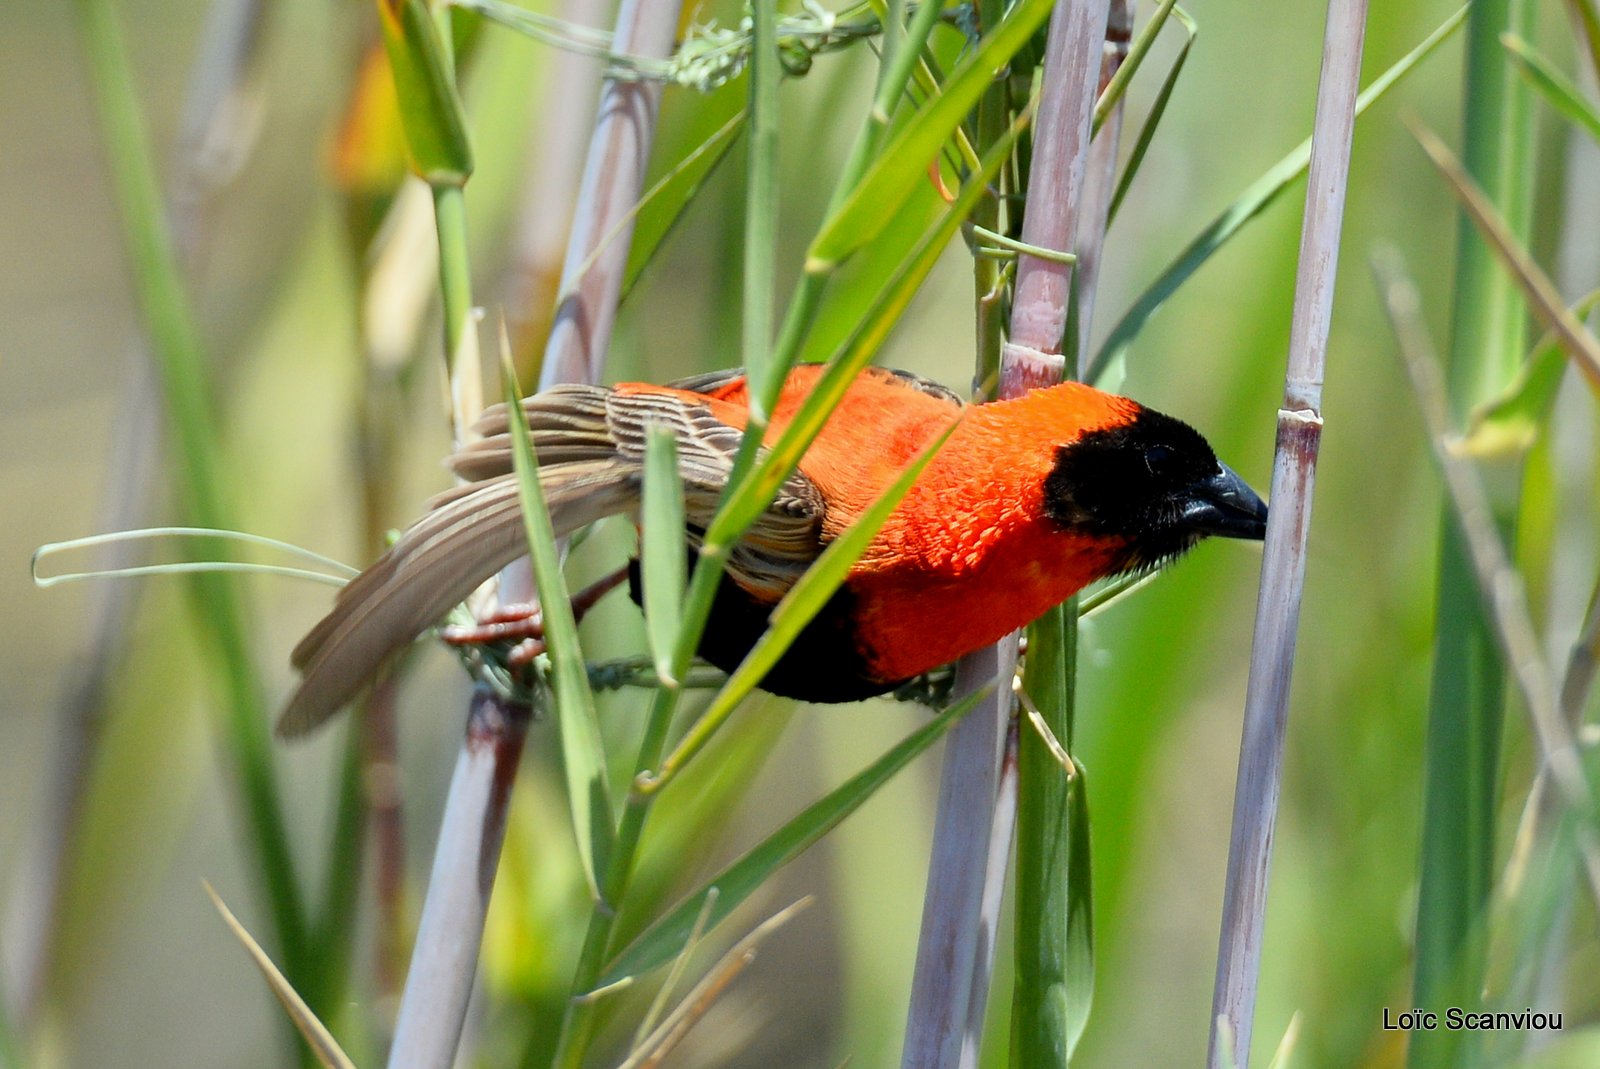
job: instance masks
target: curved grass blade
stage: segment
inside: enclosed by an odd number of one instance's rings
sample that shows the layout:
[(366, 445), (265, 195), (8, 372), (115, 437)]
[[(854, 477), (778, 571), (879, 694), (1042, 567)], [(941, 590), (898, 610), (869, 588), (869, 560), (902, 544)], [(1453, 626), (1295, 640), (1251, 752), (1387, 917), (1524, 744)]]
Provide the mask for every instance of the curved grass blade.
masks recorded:
[(380, 0), (378, 5), (385, 44), (394, 78), (402, 122), (414, 168), (431, 186), (463, 185), (473, 170), (473, 155), (462, 103), (455, 87), (451, 60), (425, 0)]
[(1600, 343), (1565, 304), (1554, 284), (1518, 241), (1509, 224), (1440, 139), (1420, 124), (1407, 123), (1432, 162), (1445, 178), (1452, 191), (1504, 268), (1512, 275), (1540, 323), (1554, 335), (1593, 389), (1600, 392)]
[(687, 578), (683, 484), (677, 464), (676, 439), (664, 425), (652, 425), (647, 432), (643, 492), (641, 540), (641, 570), (646, 628), (655, 669), (663, 685), (678, 686), (671, 669), (682, 623), (682, 601)]
[(1600, 109), (1583, 97), (1581, 90), (1546, 57), (1517, 35), (1506, 33), (1501, 36), (1501, 43), (1520, 72), (1556, 112), (1587, 131), (1594, 138), (1600, 142)]
[(778, 219), (778, 90), (781, 61), (778, 53), (776, 0), (752, 0), (750, 5), (752, 32), (749, 83), (749, 150), (747, 158), (742, 284), (741, 349), (749, 396), (754, 400), (777, 395), (778, 381), (787, 375), (788, 366), (773, 361), (773, 308)]
[(1064, 1017), (1068, 1025), (1066, 1051), (1069, 1062), (1086, 1028), (1094, 994), (1094, 960), (1091, 825), (1085, 769), (1074, 760), (1074, 773), (1068, 781), (1066, 803), (1068, 872), (1066, 893), (1067, 925), (1067, 943), (1063, 965), (1064, 987)]
[[(1142, 64), (1160, 31), (1176, 6), (1176, 0), (1162, 0), (1150, 19), (1131, 44), (1125, 57), (1095, 104), (1092, 116), (1092, 129), (1096, 132), (1124, 95), (1128, 86)], [(1192, 43), (1192, 31), (1189, 36)]]
[(1115, 191), (1108, 211), (1107, 228), (1115, 218), (1120, 206), (1142, 165), (1198, 34), (1198, 23), (1179, 6), (1175, 12), (1187, 35), (1157, 94), (1133, 147)]
[(1083, 610), (1071, 601), (1046, 613), (1030, 627), (1024, 685), (1018, 690), (1019, 701), (1037, 731), (1024, 731), (1018, 741), (1018, 813), (1016, 831), (1016, 874), (1015, 951), (1018, 976), (1029, 979), (1014, 990), (1011, 1019), (1013, 1064), (1068, 1064), (1087, 1024), (1094, 994), (1091, 867), (1086, 787), (1081, 767), (1070, 755), (1074, 725), (1077, 630), (1071, 623)]
[[(1477, 407), (1470, 413), (1468, 428), (1451, 447), (1463, 455), (1479, 458), (1514, 456), (1532, 447), (1547, 420), (1564, 375), (1566, 359), (1554, 335), (1547, 332), (1536, 346), (1517, 376), (1505, 391)], [(1595, 290), (1573, 306), (1573, 314), (1582, 321), (1600, 301), (1600, 290)]]
[(1043, 23), (1053, 5), (1052, 0), (1019, 0), (994, 32), (956, 66), (940, 93), (925, 103), (915, 116), (895, 134), (850, 194), (823, 225), (807, 254), (807, 271), (828, 271), (875, 237), (888, 217), (882, 205), (900, 203), (916, 183), (925, 179), (926, 168), (1009, 61)]
[(640, 784), (648, 790), (658, 790), (676, 771), (693, 758), (745, 697), (753, 690), (832, 597), (878, 531), (958, 425), (958, 418), (908, 466), (882, 496), (833, 540), (772, 611), (768, 628), (671, 754), (665, 760), (658, 774)]
[(592, 895), (600, 899), (599, 873), (605, 872), (615, 826), (600, 731), (555, 536), (539, 478), (539, 471), (516, 386), (516, 378), (506, 353), (505, 393), (524, 520), (549, 654), (568, 793), (579, 852)]
[[(119, 17), (118, 6), (106, 0), (77, 0), (78, 23), (139, 308), (164, 397), (171, 443), (175, 489), (184, 516), (198, 527), (229, 528), (228, 473), (222, 459), (206, 354), (180, 271)], [(259, 890), (271, 907), (273, 928), (288, 973), (302, 981), (311, 975), (310, 927), (300, 889), (268, 733), (265, 690), (252, 658), (253, 644), (237, 585), (216, 574), (197, 574), (189, 583), (192, 617), (212, 663), (218, 718), (240, 793), (251, 859), (261, 877)]]
[(1582, 38), (1587, 47), (1590, 62), (1596, 70), (1600, 70), (1600, 9), (1593, 0), (1567, 0), (1567, 6), (1574, 20), (1581, 29)]
[(726, 158), (745, 122), (746, 113), (742, 108), (682, 159), (649, 189), (634, 208), (613, 228), (619, 230), (629, 218), (634, 219), (634, 232), (623, 280), (620, 300), (624, 300), (709, 177)]
[(951, 239), (985, 193), (987, 184), (997, 175), (1031, 118), (1031, 109), (1020, 116), (984, 157), (982, 169), (971, 177), (943, 216), (924, 234), (855, 329), (828, 361), (827, 367), (777, 441), (731, 493), (708, 530), (707, 543), (724, 544), (731, 542), (770, 504), (859, 371), (873, 359)]
[[(660, 1024), (636, 1043), (633, 1051), (617, 1069), (655, 1069), (704, 1015), (738, 975), (755, 959), (760, 943), (813, 903), (814, 899), (808, 896), (798, 900), (762, 922), (727, 951)], [(692, 948), (686, 943), (685, 953)]]
[(291, 1020), (321, 1064), (328, 1069), (355, 1069), (354, 1063), (342, 1050), (332, 1035), (277, 968), (271, 959), (227, 906), (209, 882), (203, 882), (204, 889), (227, 926), (246, 949)]
[[(674, 959), (695, 926), (697, 918), (706, 910), (706, 930), (714, 927), (761, 886), (771, 875), (825, 835), (875, 793), (889, 779), (934, 742), (992, 690), (992, 684), (952, 706), (915, 731), (857, 775), (816, 802), (742, 856), (647, 929), (617, 956), (596, 987), (607, 987)], [(707, 909), (704, 899), (716, 888), (716, 902)]]
[[(1282, 195), (1310, 167), (1311, 143), (1309, 137), (1253, 183), (1181, 251), (1177, 257), (1139, 297), (1113, 328), (1090, 364), (1084, 380), (1097, 383), (1110, 365), (1125, 354), (1146, 324), (1172, 294), (1241, 229)], [(1361, 115), (1462, 25), (1468, 9), (1463, 7), (1367, 87), (1357, 98), (1356, 115)]]

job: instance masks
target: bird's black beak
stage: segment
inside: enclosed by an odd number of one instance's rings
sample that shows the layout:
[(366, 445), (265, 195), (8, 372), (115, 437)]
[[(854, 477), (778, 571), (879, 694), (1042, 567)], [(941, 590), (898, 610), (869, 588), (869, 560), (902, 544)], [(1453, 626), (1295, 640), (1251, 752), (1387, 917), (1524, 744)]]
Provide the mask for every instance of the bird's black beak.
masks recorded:
[(1197, 534), (1259, 540), (1264, 538), (1268, 508), (1259, 496), (1228, 465), (1220, 464), (1218, 474), (1193, 486), (1183, 507), (1180, 524)]

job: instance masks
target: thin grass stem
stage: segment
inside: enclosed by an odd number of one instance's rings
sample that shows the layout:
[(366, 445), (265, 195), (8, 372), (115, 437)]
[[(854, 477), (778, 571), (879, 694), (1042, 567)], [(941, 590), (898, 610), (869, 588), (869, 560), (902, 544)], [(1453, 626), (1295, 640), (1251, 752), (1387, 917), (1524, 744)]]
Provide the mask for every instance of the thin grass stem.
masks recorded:
[(1208, 1068), (1217, 1069), (1225, 1058), (1240, 1069), (1248, 1069), (1259, 973), (1272, 840), (1276, 821), (1291, 680), (1304, 579), (1317, 455), (1322, 433), (1322, 389), (1347, 186), (1367, 10), (1366, 0), (1329, 0), (1312, 140), (1309, 181), (1302, 229), (1285, 389), (1279, 412), (1271, 500), (1247, 691), (1207, 1058)]
[[(229, 528), (215, 419), (208, 391), (205, 354), (185, 294), (117, 14), (108, 0), (77, 0), (78, 19), (140, 307), (165, 394), (175, 449), (182, 506), (188, 520), (201, 527)], [(286, 974), (297, 983), (307, 975), (309, 934), (272, 764), (263, 691), (251, 658), (244, 613), (236, 587), (220, 575), (201, 574), (193, 576), (190, 587), (195, 615), (209, 641), (222, 693), (221, 725), (243, 799), (248, 844), (264, 890)]]
[[(1494, 885), (1505, 671), (1478, 592), (1470, 551), (1448, 508), (1441, 517), (1435, 635), (1426, 740), (1413, 996), (1416, 1006), (1480, 1006), (1485, 963), (1484, 924)], [(1524, 0), (1478, 0), (1467, 16), (1463, 126), (1465, 168), (1507, 220), (1513, 235), (1525, 243), (1531, 211), (1531, 176), (1534, 171), (1531, 91), (1509, 66), (1499, 38), (1508, 31), (1530, 39), (1535, 5)], [(1464, 212), (1458, 222), (1448, 370), (1450, 411), (1458, 419), (1511, 383), (1525, 346), (1526, 313), (1516, 286), (1500, 270), (1493, 253)], [(1444, 1030), (1411, 1035), (1407, 1061), (1411, 1069), (1447, 1069), (1470, 1059), (1476, 1036)], [(1504, 537), (1514, 526), (1515, 491), (1495, 501), (1496, 519)]]

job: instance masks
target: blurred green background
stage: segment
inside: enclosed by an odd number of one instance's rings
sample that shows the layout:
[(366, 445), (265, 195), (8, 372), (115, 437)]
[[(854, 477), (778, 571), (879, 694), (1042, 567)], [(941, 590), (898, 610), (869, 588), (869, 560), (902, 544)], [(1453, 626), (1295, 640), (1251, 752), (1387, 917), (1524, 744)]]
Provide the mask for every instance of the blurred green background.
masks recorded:
[[(1461, 43), (1457, 36), (1358, 123), (1329, 360), (1324, 437), (1269, 911), (1255, 1049), (1263, 1059), (1299, 1012), (1298, 1066), (1398, 1066), (1403, 1043), (1380, 1029), (1382, 1007), (1407, 1008), (1440, 490), (1366, 263), (1376, 243), (1396, 244), (1418, 274), (1430, 323), (1443, 336), (1457, 221), (1449, 194), (1397, 118), (1405, 110), (1458, 143)], [(6, 993), (41, 907), (30, 895), (53, 791), (60, 702), (93, 658), (87, 587), (34, 590), (25, 564), (36, 545), (101, 530), (140, 357), (139, 330), (71, 11), (56, 0), (8, 0), (0, 14), (0, 570), (0, 896)], [(43, 1065), (247, 1065), (281, 1062), (276, 1005), (200, 890), (208, 879), (259, 934), (261, 916), (238, 843), (236, 795), (217, 750), (176, 579), (140, 584), (140, 607), (112, 683), (103, 745), (65, 898)], [(1097, 919), (1097, 999), (1078, 1065), (1195, 1065), (1204, 1051), (1259, 551), (1225, 542), (1202, 546), (1154, 585), (1085, 626), (1077, 755), (1091, 773)], [(342, 0), (283, 0), (270, 6), (251, 90), (231, 122), (260, 125), (235, 175), (205, 206), (193, 301), (213, 363), (236, 515), (241, 526), (359, 563), (362, 552), (350, 414), (359, 378), (356, 278), (331, 162), (357, 63), (374, 30), (371, 6)], [(938, 759), (929, 755), (778, 881), (766, 911), (808, 892), (818, 903), (782, 932), (691, 1040), (678, 1065), (896, 1065), (917, 931)], [(1196, 231), (1309, 131), (1321, 38), (1322, 6), (1199, 1), (1200, 38), (1149, 158), (1110, 236), (1097, 317), (1103, 329)], [(1303, 186), (1297, 186), (1171, 300), (1136, 344), (1120, 390), (1195, 424), (1248, 480), (1265, 490), (1286, 350)], [(464, 84), (480, 163), (468, 190), (476, 297), (492, 311), (508, 298), (507, 264), (527, 227), (571, 210), (538, 184), (539, 148), (560, 116), (587, 126), (595, 92), (551, 87), (551, 50), (486, 26)], [(679, 225), (625, 307), (609, 363), (613, 377), (661, 380), (738, 361), (739, 152)], [(1593, 397), (1568, 382), (1553, 430), (1533, 457), (1522, 546), (1535, 610), (1553, 651), (1569, 647), (1596, 571)], [(747, 798), (699, 851), (696, 872), (734, 853), (923, 721), (922, 709), (881, 703), (797, 710)], [(856, 54), (827, 58), (783, 88), (781, 285), (793, 278), (863, 104), (871, 66)], [(409, 874), (420, 888), (460, 729), (466, 683), (448, 656), (428, 649), (399, 702)], [(1600, 167), (1594, 144), (1545, 117), (1540, 135), (1536, 252), (1571, 299), (1600, 283)], [(174, 159), (187, 81), (208, 6), (199, 0), (127, 0), (118, 6), (159, 159)], [(881, 359), (964, 388), (972, 371), (970, 260), (957, 242)], [(524, 763), (517, 883), (496, 907), (565, 894), (573, 878), (550, 724), (535, 726)], [(402, 468), (386, 523), (401, 526), (448, 480), (438, 461), (448, 447), (434, 325), (423, 323), (421, 372), (403, 401)], [(277, 751), (297, 849), (319, 880), (339, 754), (339, 730)], [(290, 646), (328, 603), (324, 589), (268, 578), (246, 582), (259, 666), (281, 701)], [(1386, 68), (1455, 9), (1431, 2), (1373, 5), (1365, 54), (1368, 76)], [(1600, 1016), (1600, 967), (1590, 914), (1580, 906), (1561, 1000), (1567, 1033)], [(530, 927), (498, 917), (487, 958), (492, 985), (521, 970), (559, 974), (572, 950), (525, 945)], [(637, 613), (619, 598), (585, 624), (590, 656), (620, 656), (643, 648)], [(669, 88), (657, 155), (676, 157), (707, 131), (706, 98)], [(1507, 796), (1522, 798), (1530, 764), (1521, 716), (1508, 715)], [(1571, 34), (1560, 4), (1545, 4), (1540, 46), (1570, 65)], [(517, 1028), (492, 1013), (471, 1024), (492, 1058)], [(611, 738), (630, 739), (636, 705), (609, 699), (600, 708)], [(1133, 87), (1131, 114), (1143, 114), (1159, 80), (1152, 70)], [(170, 496), (155, 487), (143, 523), (171, 521)], [(361, 940), (356, 975), (370, 973), (371, 939)], [(764, 698), (743, 719), (780, 715)]]

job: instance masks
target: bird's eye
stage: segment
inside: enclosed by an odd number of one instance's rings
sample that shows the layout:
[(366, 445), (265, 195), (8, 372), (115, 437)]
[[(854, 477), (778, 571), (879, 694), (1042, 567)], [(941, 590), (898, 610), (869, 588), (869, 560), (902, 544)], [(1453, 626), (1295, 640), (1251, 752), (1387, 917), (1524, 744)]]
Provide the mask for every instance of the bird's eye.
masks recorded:
[(1159, 477), (1170, 473), (1174, 457), (1172, 450), (1164, 445), (1153, 445), (1146, 448), (1144, 452), (1144, 458), (1145, 464), (1150, 473)]

